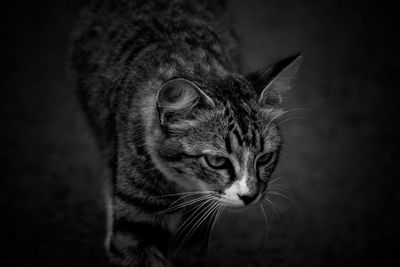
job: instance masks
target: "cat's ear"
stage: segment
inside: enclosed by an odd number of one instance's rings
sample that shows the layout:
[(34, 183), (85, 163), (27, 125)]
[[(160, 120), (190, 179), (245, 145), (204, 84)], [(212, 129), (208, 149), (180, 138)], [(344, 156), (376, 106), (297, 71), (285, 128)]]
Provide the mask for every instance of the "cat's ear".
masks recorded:
[(300, 53), (282, 60), (272, 65), (265, 69), (250, 73), (246, 77), (252, 84), (255, 89), (259, 95), (259, 102), (262, 106), (265, 105), (277, 105), (282, 103), (285, 93), (291, 89), (295, 80), (302, 60)]
[(187, 117), (195, 107), (211, 108), (215, 107), (213, 100), (208, 96), (197, 86), (191, 81), (181, 78), (178, 78), (165, 82), (159, 91), (157, 97), (157, 108), (160, 124), (163, 125), (171, 121), (182, 118)]

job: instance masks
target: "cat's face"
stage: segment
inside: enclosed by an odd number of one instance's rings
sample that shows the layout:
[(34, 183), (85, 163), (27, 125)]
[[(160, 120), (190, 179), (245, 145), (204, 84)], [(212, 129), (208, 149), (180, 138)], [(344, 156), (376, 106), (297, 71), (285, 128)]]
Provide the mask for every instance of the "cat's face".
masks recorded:
[(153, 148), (153, 157), (161, 170), (168, 178), (178, 184), (186, 192), (208, 192), (225, 205), (237, 207), (256, 203), (262, 198), (272, 173), (277, 163), (279, 156), (281, 141), (278, 124), (281, 111), (273, 106), (281, 97), (272, 87), (268, 88), (275, 79), (271, 80), (261, 93), (257, 93), (257, 78), (250, 75), (247, 80), (242, 77), (233, 76), (218, 84), (206, 86), (181, 78), (171, 80), (165, 83), (159, 92), (157, 105), (159, 130), (155, 131), (156, 137)]

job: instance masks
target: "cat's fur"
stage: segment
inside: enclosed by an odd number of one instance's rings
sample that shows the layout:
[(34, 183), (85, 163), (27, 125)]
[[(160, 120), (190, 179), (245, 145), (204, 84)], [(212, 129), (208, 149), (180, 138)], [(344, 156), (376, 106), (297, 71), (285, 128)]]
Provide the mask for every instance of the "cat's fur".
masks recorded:
[[(110, 227), (107, 242), (111, 263), (116, 266), (166, 266), (172, 264), (168, 256), (168, 249), (172, 236), (184, 219), (190, 216), (177, 209), (167, 213), (159, 213), (169, 208), (181, 195), (162, 196), (192, 191), (211, 191), (212, 199), (206, 198), (208, 205), (194, 211), (200, 213), (212, 206), (230, 205), (239, 206), (256, 202), (264, 193), (270, 176), (276, 164), (282, 140), (275, 122), (281, 111), (276, 105), (281, 103), (283, 91), (288, 90), (299, 65), (300, 57), (294, 56), (261, 71), (244, 76), (238, 73), (238, 57), (234, 35), (228, 25), (224, 11), (225, 1), (155, 0), (148, 1), (118, 0), (101, 1), (83, 9), (72, 36), (71, 67), (82, 104), (97, 135), (101, 147), (108, 159), (112, 170), (112, 178), (110, 182)], [(261, 164), (259, 158), (263, 153), (270, 162)], [(215, 164), (222, 160), (221, 168), (211, 164), (209, 160)]]

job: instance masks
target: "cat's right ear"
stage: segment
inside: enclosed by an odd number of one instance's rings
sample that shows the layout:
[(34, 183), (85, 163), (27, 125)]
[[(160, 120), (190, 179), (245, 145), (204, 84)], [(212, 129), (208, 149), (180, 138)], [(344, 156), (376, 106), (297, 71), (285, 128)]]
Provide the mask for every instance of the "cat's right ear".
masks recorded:
[(272, 65), (265, 69), (250, 73), (246, 77), (253, 85), (255, 90), (259, 93), (259, 103), (263, 106), (273, 106), (281, 104), (283, 100), (285, 93), (291, 89), (293, 85), (293, 83), (297, 76), (297, 73), (301, 64), (302, 58), (301, 54), (300, 53), (284, 59)]
[(215, 107), (213, 100), (208, 96), (197, 86), (191, 81), (181, 78), (176, 78), (163, 84), (157, 95), (157, 108), (159, 121), (162, 126), (166, 126), (169, 124), (173, 124), (182, 119), (187, 119), (195, 107), (202, 107), (211, 108)]

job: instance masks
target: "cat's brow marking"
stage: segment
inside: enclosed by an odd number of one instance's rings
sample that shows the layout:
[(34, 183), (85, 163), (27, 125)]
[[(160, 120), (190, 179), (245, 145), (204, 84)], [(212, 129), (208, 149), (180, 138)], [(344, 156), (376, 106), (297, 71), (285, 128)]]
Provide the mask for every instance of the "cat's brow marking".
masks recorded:
[(228, 153), (229, 154), (231, 154), (233, 152), (232, 149), (230, 140), (230, 136), (228, 134), (227, 137), (226, 135), (224, 139), (225, 143), (225, 146)]

